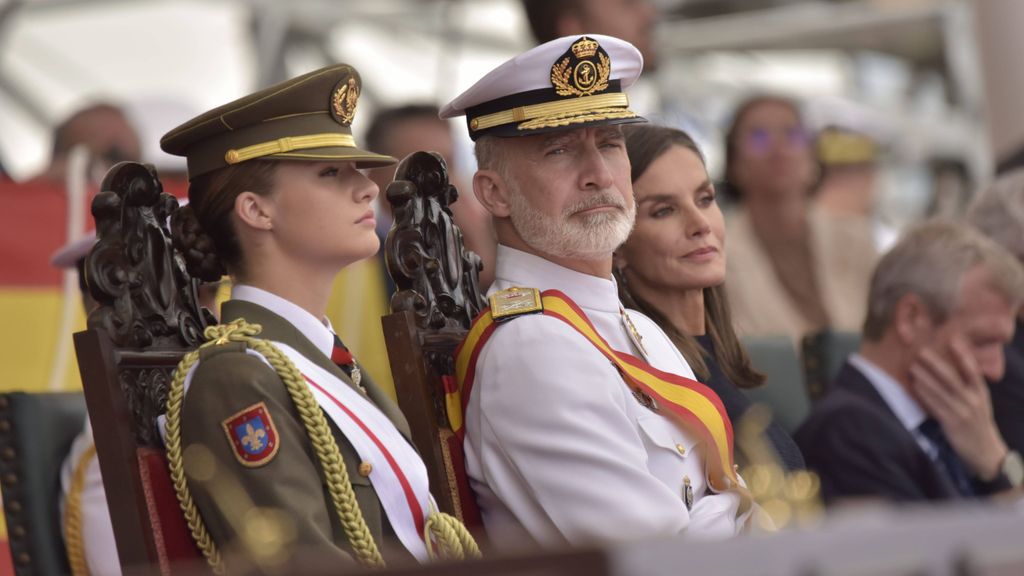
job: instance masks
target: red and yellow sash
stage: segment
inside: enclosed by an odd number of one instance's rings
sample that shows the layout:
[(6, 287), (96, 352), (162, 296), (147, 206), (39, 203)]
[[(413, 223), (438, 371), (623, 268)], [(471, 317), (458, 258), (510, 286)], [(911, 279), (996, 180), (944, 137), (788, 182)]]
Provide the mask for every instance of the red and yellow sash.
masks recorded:
[[(699, 435), (707, 444), (708, 482), (712, 489), (718, 492), (739, 486), (733, 463), (733, 432), (731, 422), (717, 394), (702, 383), (677, 375), (658, 370), (643, 360), (632, 355), (612, 349), (594, 327), (585, 314), (573, 301), (559, 291), (549, 290), (541, 294), (543, 309), (541, 313), (564, 321), (583, 336), (614, 364), (629, 387), (653, 399), (660, 413), (674, 420), (685, 429)], [(461, 438), (464, 431), (463, 415), (473, 386), (478, 355), (498, 325), (488, 307), (475, 319), (465, 339), (456, 351), (456, 382), (446, 388), (446, 407), (452, 430)]]

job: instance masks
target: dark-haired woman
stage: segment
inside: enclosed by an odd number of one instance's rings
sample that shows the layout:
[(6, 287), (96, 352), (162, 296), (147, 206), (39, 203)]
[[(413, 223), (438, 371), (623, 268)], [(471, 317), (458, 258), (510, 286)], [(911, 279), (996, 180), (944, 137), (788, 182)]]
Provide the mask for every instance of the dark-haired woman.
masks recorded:
[(871, 224), (862, 218), (832, 216), (812, 205), (811, 191), (818, 176), (809, 136), (795, 102), (777, 96), (757, 96), (740, 105), (726, 137), (725, 189), (739, 205), (728, 217), (729, 254), (728, 291), (737, 329), (744, 335), (787, 335), (798, 345), (805, 334), (828, 328), (858, 332), (866, 311), (868, 283), (876, 258)]
[[(765, 377), (754, 370), (733, 329), (724, 290), (726, 268), (724, 219), (716, 200), (716, 191), (708, 176), (702, 155), (692, 139), (682, 131), (653, 125), (638, 125), (624, 129), (637, 208), (636, 225), (630, 237), (616, 253), (616, 274), (622, 301), (629, 307), (642, 311), (657, 322), (679, 348), (699, 380), (719, 394), (732, 422), (738, 422), (751, 403), (739, 389), (761, 385)], [(793, 440), (774, 422), (767, 430), (767, 437), (785, 467), (792, 470), (804, 468), (803, 459)]]
[(184, 401), (169, 400), (166, 433), (172, 476), (179, 464), (187, 474), (187, 493), (177, 494), (187, 513), (193, 502), (215, 546), (199, 545), (213, 564), (221, 553), (250, 562), (278, 564), (297, 550), (317, 550), (320, 560), (380, 565), (385, 557), (427, 557), (423, 526), (432, 513), (425, 466), (408, 440), (407, 421), (352, 357), (324, 316), (334, 277), (346, 266), (374, 255), (379, 247), (372, 204), (379, 190), (359, 169), (392, 164), (395, 159), (359, 149), (350, 135), (360, 89), (359, 75), (348, 65), (334, 65), (285, 82), (212, 110), (171, 131), (160, 141), (163, 150), (188, 158), (190, 204), (177, 212), (172, 222), (175, 239), (195, 275), (207, 280), (227, 271), (234, 283), (232, 298), (221, 306), (221, 337), (182, 365)]

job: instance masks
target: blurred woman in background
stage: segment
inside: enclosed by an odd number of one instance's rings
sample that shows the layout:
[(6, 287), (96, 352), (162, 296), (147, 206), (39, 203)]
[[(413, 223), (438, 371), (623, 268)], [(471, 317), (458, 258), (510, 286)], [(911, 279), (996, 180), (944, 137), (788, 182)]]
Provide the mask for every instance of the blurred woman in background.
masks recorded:
[[(716, 391), (734, 424), (739, 421), (752, 403), (739, 389), (759, 386), (766, 378), (752, 368), (748, 356), (734, 333), (723, 284), (726, 275), (725, 224), (702, 155), (693, 140), (683, 131), (652, 125), (637, 125), (624, 129), (637, 209), (636, 225), (629, 239), (615, 253), (615, 270), (622, 302), (629, 308), (638, 310), (655, 320), (674, 342), (700, 381)], [(801, 469), (805, 466), (798, 448), (778, 424), (771, 423), (766, 430), (767, 439), (786, 469)]]
[(729, 254), (728, 291), (739, 333), (750, 335), (785, 334), (798, 343), (805, 334), (827, 328), (858, 331), (865, 312), (869, 277), (876, 257), (870, 225), (862, 218), (837, 218), (811, 207), (810, 192), (818, 176), (810, 139), (795, 102), (775, 96), (757, 96), (739, 106), (726, 138), (725, 188), (738, 206), (728, 217)]

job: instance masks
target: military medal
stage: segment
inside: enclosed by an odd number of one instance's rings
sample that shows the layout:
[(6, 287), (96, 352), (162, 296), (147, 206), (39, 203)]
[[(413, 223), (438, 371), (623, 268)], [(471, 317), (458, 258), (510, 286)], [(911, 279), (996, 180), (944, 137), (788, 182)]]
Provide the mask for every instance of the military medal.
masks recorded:
[(694, 502), (694, 493), (691, 481), (688, 475), (683, 477), (683, 497), (684, 503), (688, 511), (691, 510)]
[(656, 401), (648, 394), (639, 388), (633, 388), (632, 393), (637, 402), (646, 408), (654, 412), (658, 412), (658, 406)]
[(620, 305), (620, 315), (623, 323), (627, 330), (627, 333), (636, 350), (640, 353), (644, 360), (648, 360), (648, 354), (643, 344), (643, 337), (638, 331), (625, 310)]

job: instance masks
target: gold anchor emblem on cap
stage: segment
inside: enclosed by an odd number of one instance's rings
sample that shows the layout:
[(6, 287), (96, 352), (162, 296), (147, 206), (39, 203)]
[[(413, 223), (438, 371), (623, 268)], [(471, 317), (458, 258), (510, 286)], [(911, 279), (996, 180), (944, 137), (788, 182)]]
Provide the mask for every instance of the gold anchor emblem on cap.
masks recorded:
[(551, 82), (559, 96), (586, 96), (608, 89), (611, 69), (610, 58), (597, 41), (584, 36), (571, 45), (570, 49), (555, 63), (551, 70)]

